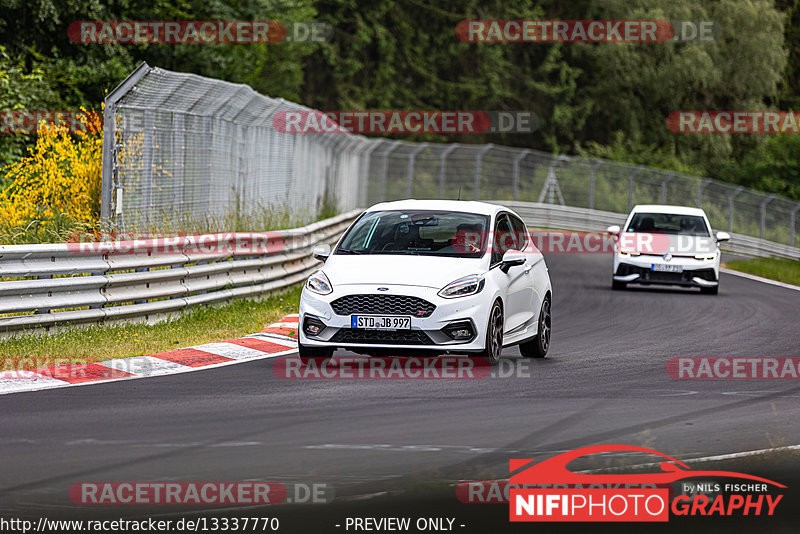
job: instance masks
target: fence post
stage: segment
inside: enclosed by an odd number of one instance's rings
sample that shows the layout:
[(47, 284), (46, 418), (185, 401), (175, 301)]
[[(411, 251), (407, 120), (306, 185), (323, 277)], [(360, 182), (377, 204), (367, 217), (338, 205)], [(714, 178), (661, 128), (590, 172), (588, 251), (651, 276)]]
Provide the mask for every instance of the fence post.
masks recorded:
[(360, 193), (358, 200), (358, 207), (366, 207), (368, 202), (368, 188), (370, 164), (373, 151), (382, 143), (377, 140), (370, 140), (369, 144), (365, 151), (361, 155), (361, 162), (360, 164), (362, 169), (358, 185)]
[(595, 193), (595, 173), (596, 171), (602, 163), (602, 160), (596, 160), (592, 166), (590, 170), (590, 176), (589, 199), (589, 209), (594, 209)]
[(476, 156), (476, 169), (474, 185), (474, 200), (478, 201), (480, 197), (479, 195), (480, 187), (480, 182), (482, 163), (482, 159), (484, 154), (494, 146), (490, 143), (481, 148)]
[(408, 172), (407, 177), (406, 194), (406, 198), (411, 198), (413, 186), (413, 180), (414, 176), (415, 164), (416, 155), (428, 145), (428, 143), (424, 142), (417, 146), (409, 155)]
[(734, 207), (734, 200), (737, 195), (744, 189), (742, 186), (738, 186), (728, 197), (729, 207), (729, 211), (728, 232), (732, 232)]
[(519, 171), (520, 163), (531, 151), (525, 148), (514, 160), (513, 165), (512, 192), (512, 198), (515, 202), (518, 198), (519, 178)]
[(789, 245), (794, 247), (795, 230), (796, 214), (800, 208), (800, 203), (790, 212), (790, 222), (791, 228)]
[(667, 183), (677, 174), (674, 171), (669, 173), (661, 183), (661, 204), (666, 204), (666, 191)]
[(392, 145), (384, 154), (384, 158), (382, 170), (381, 192), (379, 201), (386, 201), (386, 189), (387, 183), (388, 163), (389, 155), (395, 148), (399, 147), (400, 141), (386, 141), (392, 143)]
[(766, 214), (766, 205), (770, 202), (776, 197), (772, 194), (767, 197), (761, 204), (760, 209), (761, 213), (760, 230), (760, 239), (764, 239), (765, 232)]
[(141, 62), (131, 74), (116, 87), (105, 96), (105, 103), (103, 133), (101, 198), (101, 222), (109, 224), (114, 217), (111, 207), (115, 201), (114, 194), (116, 163), (116, 104), (130, 91), (135, 89), (135, 85), (146, 75), (151, 72), (151, 67), (145, 62)]
[(446, 170), (447, 156), (460, 145), (456, 143), (450, 145), (444, 150), (440, 156), (440, 163), (439, 186), (439, 198), (440, 200), (444, 199), (445, 179), (446, 174)]
[(708, 179), (704, 179), (698, 187), (697, 194), (696, 208), (701, 208), (702, 198), (702, 192), (705, 187), (712, 181)]
[(634, 178), (644, 167), (643, 165), (639, 165), (630, 173), (628, 179), (629, 183), (628, 200), (628, 213), (632, 210), (633, 206), (634, 186)]

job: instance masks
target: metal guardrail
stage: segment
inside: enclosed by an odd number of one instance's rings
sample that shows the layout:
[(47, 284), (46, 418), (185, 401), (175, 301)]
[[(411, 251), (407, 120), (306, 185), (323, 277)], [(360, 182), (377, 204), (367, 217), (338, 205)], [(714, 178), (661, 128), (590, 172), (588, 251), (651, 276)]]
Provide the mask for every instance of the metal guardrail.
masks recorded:
[[(147, 241), (127, 252), (111, 243), (19, 245), (0, 246), (0, 279), (19, 278), (0, 282), (0, 333), (33, 328), (48, 328), (68, 324), (102, 323), (124, 320), (148, 321), (198, 305), (216, 303), (235, 298), (256, 296), (300, 282), (320, 264), (310, 255), (314, 244), (335, 242), (360, 212), (356, 210), (300, 228), (259, 234), (214, 234), (202, 236), (202, 245), (213, 253), (198, 251), (197, 241), (190, 236), (180, 240), (180, 249), (164, 250), (163, 242)], [(253, 241), (279, 243), (272, 251), (268, 245), (261, 254), (254, 253)], [(220, 243), (246, 244), (239, 248), (214, 247)]]
[[(83, 249), (75, 245), (57, 244), (0, 246), (0, 278), (23, 278), (0, 282), (0, 333), (39, 327), (46, 328), (69, 324), (101, 323), (125, 320), (149, 321), (195, 306), (262, 294), (300, 282), (320, 263), (311, 256), (311, 250), (317, 243), (334, 243), (362, 210), (355, 210), (302, 228), (259, 234), (216, 234), (205, 236), (207, 246), (226, 240), (251, 242), (256, 239), (280, 241), (279, 249), (256, 255), (249, 249), (213, 254), (192, 252), (192, 240), (184, 240), (181, 251), (166, 253), (146, 247), (133, 253), (123, 253), (95, 243)], [(611, 212), (543, 203), (496, 201), (516, 211), (529, 226), (593, 232), (603, 232), (607, 226), (622, 224), (627, 216)], [(732, 239), (722, 247), (727, 252), (756, 256), (771, 256), (800, 260), (800, 249), (747, 236), (732, 234)]]
[[(622, 225), (628, 215), (604, 211), (551, 204), (507, 201), (500, 203), (516, 211), (529, 226), (593, 232), (603, 232), (609, 225)], [(773, 257), (800, 260), (800, 249), (790, 246), (772, 242), (754, 237), (731, 233), (731, 240), (722, 245), (722, 251), (750, 256)]]

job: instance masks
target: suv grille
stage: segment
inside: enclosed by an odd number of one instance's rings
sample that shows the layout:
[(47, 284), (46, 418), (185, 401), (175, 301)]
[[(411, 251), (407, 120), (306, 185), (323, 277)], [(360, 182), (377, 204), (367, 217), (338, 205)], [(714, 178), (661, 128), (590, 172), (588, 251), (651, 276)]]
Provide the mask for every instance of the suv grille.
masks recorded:
[(330, 342), (351, 343), (365, 343), (407, 345), (430, 345), (434, 344), (430, 337), (421, 330), (402, 330), (390, 331), (368, 330), (342, 328), (331, 338)]
[(433, 304), (419, 297), (396, 295), (368, 294), (346, 295), (331, 302), (331, 306), (337, 315), (348, 315), (361, 313), (378, 314), (408, 315), (414, 317), (429, 317), (437, 307)]

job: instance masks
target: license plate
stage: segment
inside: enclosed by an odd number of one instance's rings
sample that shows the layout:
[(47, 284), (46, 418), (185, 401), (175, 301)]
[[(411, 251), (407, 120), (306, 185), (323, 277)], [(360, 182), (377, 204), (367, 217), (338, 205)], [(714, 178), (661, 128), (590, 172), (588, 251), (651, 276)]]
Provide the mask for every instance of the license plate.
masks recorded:
[(351, 328), (358, 329), (383, 330), (387, 330), (410, 329), (411, 325), (411, 318), (407, 316), (390, 316), (368, 315), (351, 315)]
[(683, 266), (679, 265), (661, 264), (651, 264), (651, 271), (661, 272), (682, 273), (683, 271)]

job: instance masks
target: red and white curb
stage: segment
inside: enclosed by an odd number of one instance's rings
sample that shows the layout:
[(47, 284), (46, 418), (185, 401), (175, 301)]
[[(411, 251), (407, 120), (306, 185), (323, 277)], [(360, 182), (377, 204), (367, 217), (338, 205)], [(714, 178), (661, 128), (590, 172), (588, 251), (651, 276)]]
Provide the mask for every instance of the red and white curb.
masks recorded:
[(111, 360), (86, 364), (66, 364), (27, 370), (19, 370), (0, 372), (0, 395), (12, 393), (109, 382), (183, 373), (244, 362), (288, 355), (297, 352), (297, 327), (299, 318), (297, 314), (284, 316), (280, 322), (269, 325), (260, 333), (226, 341), (172, 350), (156, 354)]

